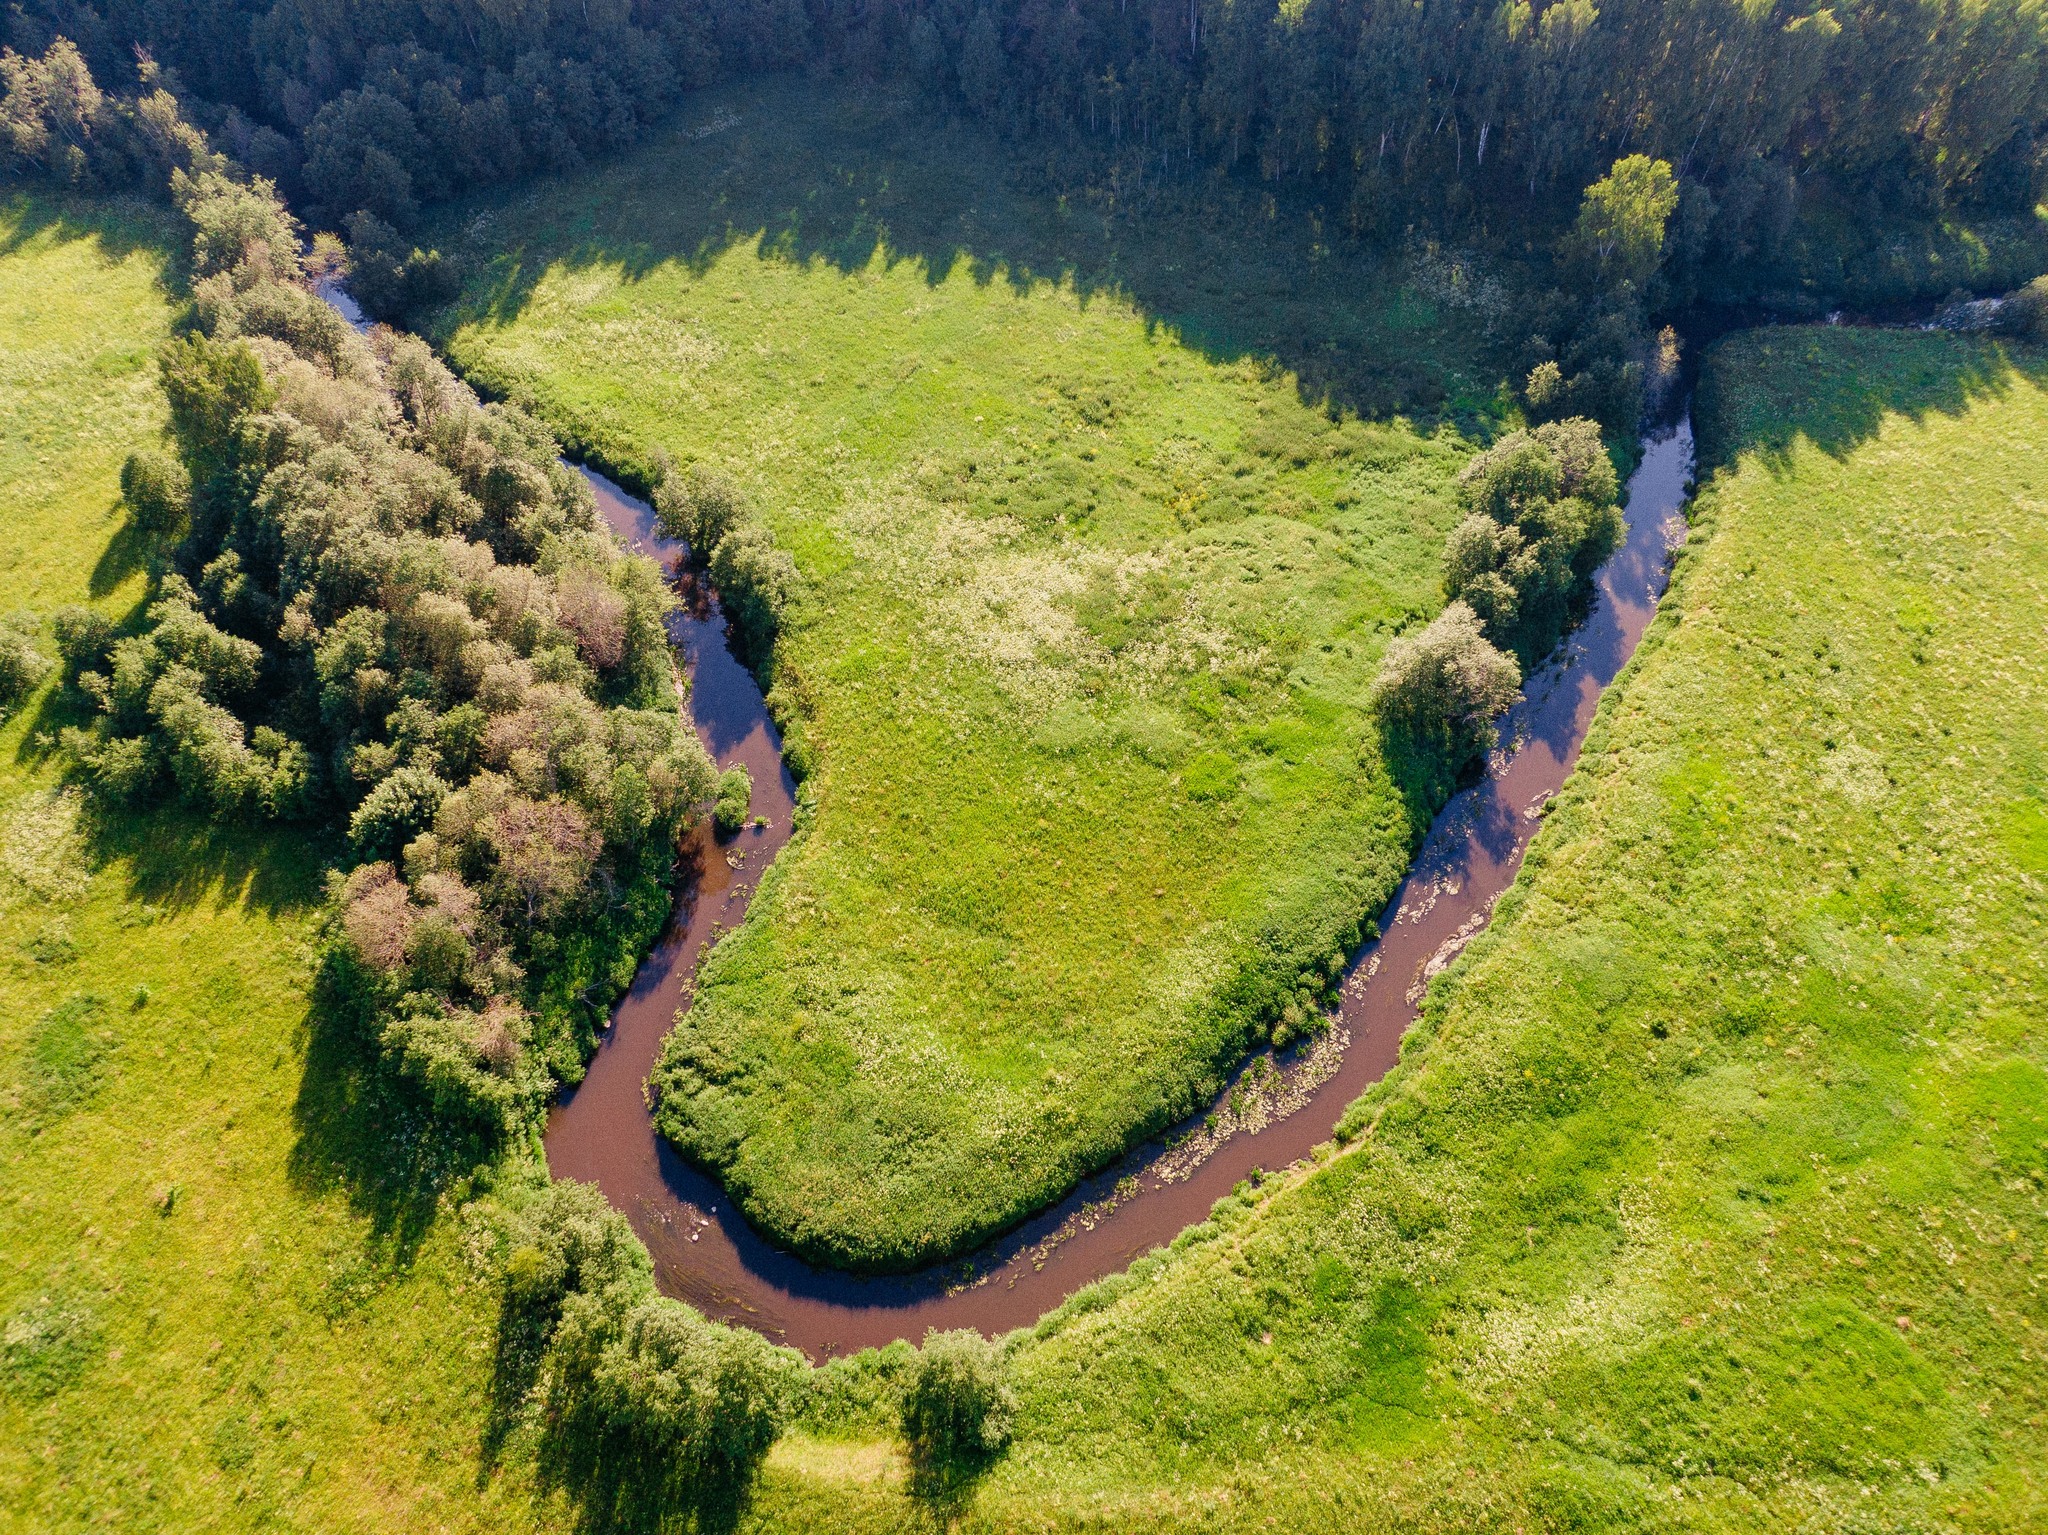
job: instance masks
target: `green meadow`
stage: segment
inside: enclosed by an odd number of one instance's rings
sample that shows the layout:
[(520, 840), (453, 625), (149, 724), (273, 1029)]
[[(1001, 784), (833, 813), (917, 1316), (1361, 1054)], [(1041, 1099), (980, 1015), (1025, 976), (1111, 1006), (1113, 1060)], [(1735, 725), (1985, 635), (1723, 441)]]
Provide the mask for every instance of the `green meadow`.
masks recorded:
[[(1709, 356), (1698, 402), (1708, 478), (1671, 594), (1639, 656), (1604, 702), (1583, 759), (1489, 931), (1433, 988), (1400, 1068), (1349, 1115), (1350, 1146), (1319, 1164), (1225, 1199), (1209, 1222), (1043, 1321), (1013, 1354), (1024, 1405), (1015, 1449), (953, 1512), (986, 1529), (2023, 1530), (2048, 1522), (2041, 1350), (2048, 1344), (2048, 1064), (2043, 1045), (2043, 918), (2048, 915), (2048, 718), (2042, 708), (2048, 371), (2040, 358), (1934, 335), (1788, 328), (1735, 337)], [(870, 1481), (874, 1451), (801, 1441), (819, 1471), (789, 1492), (791, 1529), (836, 1464), (845, 1500), (887, 1528), (890, 1493)]]
[(1127, 212), (1038, 194), (1022, 169), (970, 130), (938, 135), (881, 99), (776, 85), (697, 101), (663, 139), (591, 174), (449, 213), (437, 237), (479, 273), (436, 333), (469, 378), (535, 407), (583, 451), (643, 482), (660, 452), (737, 478), (804, 579), (773, 659), (771, 696), (806, 781), (804, 835), (774, 864), (746, 921), (717, 947), (658, 1072), (663, 1130), (722, 1177), (757, 1224), (806, 1255), (852, 1267), (904, 1267), (968, 1249), (1205, 1100), (1254, 1039), (1308, 1020), (1339, 955), (1397, 882), (1429, 795), (1390, 776), (1368, 723), (1366, 695), (1387, 640), (1436, 608), (1451, 477), (1495, 412), (1487, 319), (1500, 294), (1434, 257), (1367, 265), (1261, 198)]
[[(1707, 358), (1696, 402), (1704, 484), (1671, 594), (1491, 927), (1434, 986), (1399, 1069), (1347, 1116), (1342, 1146), (1224, 1200), (1203, 1224), (1007, 1340), (1020, 1411), (1012, 1446), (978, 1476), (937, 1482), (910, 1473), (892, 1427), (885, 1356), (831, 1365), (766, 1464), (742, 1530), (1808, 1530), (2002, 1532), (2048, 1525), (2040, 1355), (2048, 1343), (2048, 1066), (2042, 1046), (2048, 754), (2039, 651), (2048, 615), (2048, 367), (2038, 353), (1919, 333), (1787, 328), (1731, 337)], [(500, 1281), (495, 1191), (533, 1163), (470, 1164), (309, 1025), (310, 927), (330, 846), (159, 813), (125, 818), (68, 796), (44, 736), (64, 721), (47, 689), (0, 729), (0, 1529), (521, 1529), (571, 1524), (490, 1412)], [(0, 539), (0, 609), (92, 602), (129, 619), (149, 560), (117, 504), (118, 463), (162, 421), (150, 357), (176, 315), (166, 230), (142, 211), (15, 201), (0, 214)], [(954, 655), (843, 506), (812, 510), (736, 447), (729, 457), (793, 547), (850, 550), (800, 609), (781, 683), (821, 678), (795, 718), (817, 754), (812, 830), (793, 863), (703, 978), (737, 1041), (780, 966), (812, 985), (833, 971), (805, 934), (851, 934), (885, 867), (906, 913), (923, 887), (913, 853), (973, 818), (879, 796), (908, 775), (877, 745), (873, 786), (850, 775), (863, 707), (927, 746), (921, 794), (961, 780), (924, 713), (1007, 686)], [(1175, 717), (1197, 745), (1161, 766), (1129, 744), (1119, 710), (1163, 695), (1075, 688), (1083, 745), (1015, 753), (1096, 820), (1044, 800), (1040, 884), (996, 885), (1043, 919), (1063, 877), (1121, 881), (1150, 814), (1224, 840), (1232, 861), (1290, 847), (1311, 877), (1305, 798), (1332, 757), (1260, 748), (1248, 723), (1293, 707), (1305, 743), (1364, 640), (1304, 640), (1289, 675)], [(1323, 458), (1243, 454), (1265, 492), (1325, 485), (1328, 512), (1149, 527), (1144, 495), (1097, 493), (1103, 527), (1013, 534), (1035, 559), (1186, 558), (1204, 535), (1340, 540), (1338, 515), (1419, 505), (1411, 530), (1346, 534), (1389, 554), (1428, 535), (1458, 444), (1307, 410), (1293, 381), (1228, 368), (1096, 295), (1088, 312), (1174, 358), (1176, 388), (1136, 399), (1129, 422), (1213, 403), (1219, 430), (1273, 418), (1333, 446)], [(814, 669), (850, 590), (891, 623), (863, 641), (904, 669), (850, 679)], [(891, 999), (965, 942), (922, 906), (898, 931), (933, 950), (896, 965)], [(891, 502), (912, 531), (1008, 515), (904, 490)], [(874, 864), (854, 865), (829, 835), (835, 795), (875, 816)], [(1370, 760), (1346, 780), (1387, 806), (1385, 856), (1399, 863), (1409, 806)], [(795, 1032), (752, 1047), (784, 1096), (803, 1059)], [(1079, 304), (1068, 287), (961, 292), (967, 305)], [(1238, 773), (1225, 795), (1173, 797), (1210, 750)], [(1113, 425), (1093, 445), (1142, 487), (1135, 424)], [(1295, 575), (1303, 624), (1352, 577)], [(873, 998), (796, 1003), (823, 1036)], [(882, 676), (927, 689), (920, 713), (878, 695)], [(1164, 887), (1162, 920), (1200, 894), (1191, 878)], [(1118, 781), (1160, 798), (1142, 814), (1108, 797)]]
[[(463, 1168), (444, 1165), (418, 1124), (370, 1123), (349, 1068), (307, 1038), (308, 929), (329, 849), (293, 833), (258, 835), (172, 814), (100, 815), (66, 789), (42, 735), (57, 726), (49, 689), (0, 726), (0, 1355), (0, 1528), (27, 1532), (107, 1526), (140, 1530), (525, 1528), (532, 1505), (476, 1483), (495, 1336), (497, 1287)], [(157, 211), (15, 201), (0, 205), (0, 605), (47, 613), (65, 602), (93, 602), (126, 619), (142, 600), (146, 557), (117, 502), (120, 460), (155, 437), (164, 416), (153, 358), (174, 317), (165, 272), (180, 237)]]

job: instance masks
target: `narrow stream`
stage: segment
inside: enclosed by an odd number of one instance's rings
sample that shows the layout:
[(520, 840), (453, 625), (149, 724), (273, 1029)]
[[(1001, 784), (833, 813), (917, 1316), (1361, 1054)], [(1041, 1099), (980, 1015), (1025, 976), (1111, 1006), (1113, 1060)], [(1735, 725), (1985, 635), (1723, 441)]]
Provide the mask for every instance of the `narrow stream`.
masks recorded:
[[(740, 920), (762, 871), (788, 839), (794, 792), (758, 687), (727, 649), (716, 599), (682, 574), (685, 607), (671, 627), (692, 682), (696, 726), (720, 767), (744, 762), (755, 783), (755, 810), (769, 822), (723, 844), (701, 827), (681, 852), (689, 871), (672, 925), (642, 966), (584, 1080), (552, 1113), (544, 1144), (553, 1175), (596, 1182), (648, 1245), (662, 1291), (820, 1357), (923, 1335), (927, 1328), (973, 1327), (992, 1334), (1030, 1323), (1078, 1289), (1174, 1238), (1255, 1169), (1281, 1169), (1327, 1139), (1342, 1109), (1392, 1067), (1427, 980), (1480, 930), (1514, 877), (1546, 803), (1572, 770), (1601, 693), (1633, 653), (1665, 587), (1693, 459), (1690, 421), (1648, 436), (1627, 493), (1627, 541), (1597, 574), (1595, 604), (1560, 656), (1529, 680), (1525, 700), (1502, 720), (1502, 745), (1486, 778), (1449, 801), (1381, 922), (1385, 934), (1356, 955), (1342, 983), (1339, 1013), (1328, 1033), (1274, 1073), (1260, 1059), (1213, 1111), (1088, 1180), (1060, 1203), (964, 1260), (901, 1278), (862, 1278), (809, 1266), (770, 1245), (746, 1223), (715, 1181), (687, 1165), (654, 1131), (643, 1088), (707, 942)], [(654, 533), (650, 508), (586, 469), (606, 520), (628, 542), (677, 571), (680, 549)]]

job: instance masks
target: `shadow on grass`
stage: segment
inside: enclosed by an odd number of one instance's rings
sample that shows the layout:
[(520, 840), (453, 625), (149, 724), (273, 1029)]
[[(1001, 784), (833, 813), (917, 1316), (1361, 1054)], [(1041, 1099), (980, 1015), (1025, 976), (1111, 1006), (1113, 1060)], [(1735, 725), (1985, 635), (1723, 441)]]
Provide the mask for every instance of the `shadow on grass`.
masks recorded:
[(484, 1170), (498, 1157), (500, 1146), (468, 1126), (453, 1124), (436, 1112), (421, 1092), (383, 1065), (365, 1019), (324, 965), (316, 975), (307, 1014), (302, 1075), (293, 1111), (297, 1136), (286, 1167), (294, 1186), (309, 1195), (344, 1194), (355, 1213), (371, 1222), (370, 1245), (379, 1262), (397, 1269), (409, 1264), (436, 1221), (443, 1195)]
[(1933, 414), (1959, 416), (1980, 402), (2004, 396), (2018, 379), (2048, 387), (2048, 352), (1944, 332), (1796, 325), (1739, 332), (1715, 344), (1704, 360), (1693, 412), (1701, 471), (1726, 466), (1745, 455), (1757, 457), (1776, 473), (1789, 470), (1795, 446), (1803, 440), (1839, 459), (1876, 436), (1888, 417), (1901, 416), (1917, 421)]
[(741, 1526), (752, 1500), (753, 1478), (720, 1476), (699, 1477), (685, 1494), (669, 1491), (657, 1496), (644, 1496), (632, 1479), (600, 1475), (584, 1479), (565, 1474), (543, 1454), (540, 1479), (544, 1489), (567, 1492), (576, 1510), (572, 1527), (582, 1535), (658, 1535), (662, 1532), (690, 1531), (692, 1535), (729, 1535)]
[(61, 241), (95, 239), (111, 259), (122, 260), (139, 253), (157, 256), (165, 262), (167, 276), (184, 274), (184, 241), (177, 215), (168, 206), (128, 195), (92, 198), (37, 189), (15, 188), (0, 192), (0, 256), (10, 255), (48, 234)]
[(701, 277), (732, 248), (754, 248), (797, 265), (823, 264), (843, 274), (909, 263), (934, 287), (957, 275), (1022, 292), (1041, 285), (1070, 285), (1084, 302), (1111, 295), (1217, 361), (1274, 364), (1297, 375), (1303, 399), (1379, 417), (1401, 412), (1427, 417), (1488, 413), (1506, 356), (1473, 310), (1445, 310), (1402, 290), (1405, 263), (1339, 235), (1319, 208), (1276, 203), (1266, 190), (1209, 178), (1121, 195), (1063, 193), (1033, 151), (1001, 142), (981, 127), (855, 87), (778, 80), (705, 93), (644, 147), (580, 178), (534, 181), (514, 203), (503, 193), (442, 210), (433, 237), (443, 249), (461, 253), (476, 273), (464, 298), (438, 321), (441, 333), (463, 320), (513, 321), (551, 265), (615, 267), (635, 281), (674, 263)]
[(921, 1517), (932, 1531), (943, 1532), (955, 1529), (972, 1511), (981, 1484), (1000, 1456), (984, 1456), (976, 1458), (929, 1461), (913, 1460), (907, 1486), (909, 1497)]
[(108, 521), (120, 519), (89, 576), (88, 593), (95, 600), (109, 595), (130, 577), (147, 569), (151, 555), (157, 546), (156, 538), (139, 530), (132, 520), (122, 515), (118, 501), (108, 510)]
[[(371, 1226), (370, 1259), (386, 1268), (408, 1264), (436, 1218), (442, 1194), (492, 1161), (498, 1149), (468, 1129), (449, 1128), (409, 1085), (383, 1070), (360, 1022), (316, 979), (304, 1026), (302, 1074), (293, 1110), (297, 1135), (286, 1166), (294, 1186), (310, 1195), (340, 1192)], [(309, 918), (321, 902), (324, 870), (340, 856), (341, 844), (333, 831), (309, 826), (227, 825), (170, 805), (129, 812), (90, 800), (83, 827), (94, 866), (118, 863), (126, 869), (130, 901), (168, 911), (246, 909), (285, 921)], [(39, 722), (60, 723), (61, 705), (47, 702)]]

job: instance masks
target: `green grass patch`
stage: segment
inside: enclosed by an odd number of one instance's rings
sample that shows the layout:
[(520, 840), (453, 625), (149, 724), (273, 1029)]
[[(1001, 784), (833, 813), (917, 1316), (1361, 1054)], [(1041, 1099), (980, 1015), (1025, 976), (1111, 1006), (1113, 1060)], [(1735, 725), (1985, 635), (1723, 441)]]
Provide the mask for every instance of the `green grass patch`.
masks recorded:
[(1022, 1412), (1012, 1455), (981, 1487), (967, 1527), (1405, 1530), (2012, 1530), (2043, 1524), (2048, 1098), (2041, 1028), (2048, 884), (2013, 810), (2041, 802), (2048, 719), (2041, 706), (2048, 370), (2040, 356), (1921, 334), (1772, 330), (1728, 340), (1707, 360), (1701, 400), (1714, 465), (1673, 592), (1630, 672), (1618, 683), (1495, 925), (1434, 985), (1402, 1067), (1365, 1101), (1371, 1131), (1341, 1156), (1222, 1202), (1208, 1229), (1071, 1304), (1016, 1346)]
[(1042, 194), (999, 145), (868, 96), (777, 83), (694, 101), (667, 135), (612, 167), (451, 213), (439, 239), (483, 265), (440, 335), (468, 376), (535, 407), (587, 453), (641, 476), (656, 452), (712, 462), (740, 480), (805, 578), (774, 658), (772, 699), (810, 776), (808, 828), (768, 875), (746, 922), (713, 953), (658, 1074), (663, 1129), (725, 1178), (753, 1221), (808, 1255), (858, 1267), (906, 1266), (970, 1247), (1204, 1100), (1263, 1027), (1308, 1010), (1338, 955), (1391, 891), (1426, 812), (1383, 767), (1364, 706), (1387, 640), (1440, 605), (1439, 556), (1467, 438), (1493, 418), (1495, 363), (1480, 310), (1440, 307), (1406, 265), (1333, 249), (1313, 221), (1226, 191), (1142, 211)]
[[(15, 196), (0, 199), (0, 315), (5, 317), (7, 346), (0, 350), (0, 611), (87, 597), (126, 609), (141, 593), (143, 547), (117, 513), (119, 467), (128, 452), (157, 429), (164, 415), (156, 375), (156, 347), (169, 333), (170, 312), (160, 283), (175, 247), (166, 213), (143, 204), (62, 205)], [(79, 592), (75, 569), (82, 549), (98, 551)]]

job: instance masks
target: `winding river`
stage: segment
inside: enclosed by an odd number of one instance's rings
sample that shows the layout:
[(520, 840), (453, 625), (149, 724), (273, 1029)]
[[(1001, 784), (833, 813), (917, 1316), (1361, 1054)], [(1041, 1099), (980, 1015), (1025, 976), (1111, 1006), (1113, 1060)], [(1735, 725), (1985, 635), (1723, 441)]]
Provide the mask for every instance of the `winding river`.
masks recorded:
[(790, 835), (795, 792), (757, 685), (728, 649), (716, 599), (681, 568), (681, 549), (655, 533), (650, 507), (585, 469), (612, 529), (675, 573), (685, 603), (671, 630), (692, 683), (691, 714), (718, 765), (745, 764), (753, 778), (755, 811), (768, 821), (722, 843), (701, 826), (682, 850), (688, 874), (673, 922), (641, 967), (582, 1083), (554, 1109), (544, 1140), (552, 1174), (595, 1182), (632, 1223), (652, 1254), (660, 1288), (716, 1317), (747, 1325), (818, 1358), (922, 1335), (927, 1328), (973, 1327), (992, 1334), (1030, 1323), (1078, 1289), (1169, 1241), (1255, 1170), (1285, 1167), (1328, 1138), (1342, 1109), (1392, 1067), (1427, 980), (1478, 932), (1513, 879), (1544, 808), (1574, 765), (1601, 694), (1635, 650), (1666, 584), (1693, 462), (1690, 422), (1649, 435), (1626, 497), (1627, 540), (1597, 575), (1594, 607), (1557, 657), (1528, 680), (1525, 699), (1502, 720), (1502, 743), (1484, 779), (1448, 802), (1380, 923), (1384, 934), (1353, 957), (1330, 1031), (1288, 1061), (1257, 1057), (1212, 1111), (1085, 1182), (1064, 1200), (966, 1259), (906, 1277), (864, 1278), (812, 1267), (773, 1247), (749, 1226), (715, 1181), (687, 1165), (654, 1131), (643, 1087), (707, 944), (741, 920), (759, 877)]

